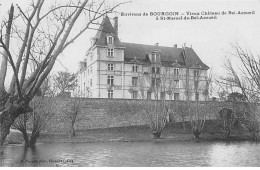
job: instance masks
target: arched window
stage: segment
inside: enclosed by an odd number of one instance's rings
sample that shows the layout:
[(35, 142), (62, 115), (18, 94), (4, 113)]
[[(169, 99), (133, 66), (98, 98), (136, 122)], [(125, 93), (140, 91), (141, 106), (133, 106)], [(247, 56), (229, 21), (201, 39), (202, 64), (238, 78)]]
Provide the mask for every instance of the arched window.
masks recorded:
[(114, 42), (114, 37), (110, 35), (108, 35), (107, 38), (107, 43), (109, 44), (113, 44)]

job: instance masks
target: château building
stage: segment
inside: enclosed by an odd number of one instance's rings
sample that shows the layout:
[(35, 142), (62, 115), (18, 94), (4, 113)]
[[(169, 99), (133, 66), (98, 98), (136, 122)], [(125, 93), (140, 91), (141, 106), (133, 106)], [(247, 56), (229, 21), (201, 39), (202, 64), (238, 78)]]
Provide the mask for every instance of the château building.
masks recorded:
[(94, 38), (92, 38), (91, 47), (89, 48), (83, 61), (80, 62), (80, 67), (77, 76), (78, 86), (74, 91), (74, 96), (90, 98), (111, 98), (134, 99), (141, 98), (175, 100), (206, 100), (208, 96), (207, 70), (210, 68), (202, 62), (193, 49), (185, 46), (179, 48), (175, 45), (171, 47), (159, 46), (159, 44), (149, 45), (121, 42), (118, 36), (118, 18), (115, 16), (113, 27), (108, 16), (105, 16)]

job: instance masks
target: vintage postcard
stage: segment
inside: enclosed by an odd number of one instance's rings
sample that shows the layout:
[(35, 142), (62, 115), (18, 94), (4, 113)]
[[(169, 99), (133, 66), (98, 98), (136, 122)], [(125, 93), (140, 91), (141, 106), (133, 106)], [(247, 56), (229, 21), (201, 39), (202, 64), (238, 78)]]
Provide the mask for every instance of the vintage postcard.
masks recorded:
[(260, 95), (260, 0), (254, 0), (100, 0), (29, 0), (25, 1), (11, 0), (1, 0), (0, 6), (0, 167), (7, 167), (215, 167), (260, 167), (260, 107), (259, 103)]

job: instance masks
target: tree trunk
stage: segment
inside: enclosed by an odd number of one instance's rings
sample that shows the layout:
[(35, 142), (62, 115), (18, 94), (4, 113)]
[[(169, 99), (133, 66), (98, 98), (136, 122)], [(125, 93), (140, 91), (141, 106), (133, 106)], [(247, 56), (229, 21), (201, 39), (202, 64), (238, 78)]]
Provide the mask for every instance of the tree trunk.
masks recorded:
[(183, 130), (186, 131), (186, 126), (184, 121), (182, 122)]
[(193, 131), (193, 132), (196, 142), (198, 142), (200, 138), (199, 135), (200, 137), (201, 131), (200, 133), (198, 129), (194, 130)]
[(76, 135), (75, 132), (74, 124), (72, 122), (70, 132), (70, 137), (74, 137)]
[(226, 129), (225, 135), (225, 139), (229, 139), (231, 131), (231, 129)]
[(24, 147), (28, 147), (29, 145), (29, 138), (27, 133), (26, 130), (22, 132), (24, 141)]
[(155, 139), (159, 139), (161, 135), (161, 132), (157, 131), (153, 131), (154, 140)]
[(40, 136), (40, 132), (36, 132), (34, 135), (33, 133), (29, 142), (29, 146), (27, 147), (35, 147), (36, 142), (37, 140)]
[(16, 118), (20, 115), (28, 112), (32, 110), (31, 109), (29, 106), (29, 102), (25, 102), (27, 101), (24, 99), (23, 99), (19, 101), (13, 101), (13, 103), (9, 104), (9, 106), (3, 109), (0, 113), (0, 151), (2, 151), (3, 147), (3, 145), (7, 136), (10, 132), (11, 125), (13, 124)]

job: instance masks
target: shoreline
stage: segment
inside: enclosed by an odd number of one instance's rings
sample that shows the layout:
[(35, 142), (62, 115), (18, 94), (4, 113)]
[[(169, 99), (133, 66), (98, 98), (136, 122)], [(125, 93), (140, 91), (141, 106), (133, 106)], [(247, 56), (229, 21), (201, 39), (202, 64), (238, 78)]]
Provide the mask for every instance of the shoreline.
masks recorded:
[[(168, 124), (163, 131), (160, 139), (154, 139), (151, 131), (148, 126), (144, 125), (133, 126), (119, 127), (114, 127), (101, 129), (76, 130), (76, 136), (72, 137), (65, 133), (45, 132), (41, 133), (40, 137), (37, 139), (37, 143), (92, 143), (117, 142), (185, 142), (196, 142), (187, 122), (186, 130), (183, 130), (182, 123), (176, 123)], [(249, 134), (244, 131), (233, 131), (229, 139), (225, 139), (222, 131), (218, 128), (210, 128), (206, 126), (204, 131), (201, 135), (200, 142), (212, 142), (216, 141), (223, 142), (234, 142), (249, 141), (253, 141)], [(14, 131), (12, 130), (8, 136), (6, 140), (6, 144), (23, 144), (23, 139), (22, 134), (18, 131)]]

